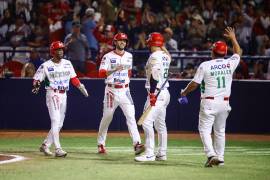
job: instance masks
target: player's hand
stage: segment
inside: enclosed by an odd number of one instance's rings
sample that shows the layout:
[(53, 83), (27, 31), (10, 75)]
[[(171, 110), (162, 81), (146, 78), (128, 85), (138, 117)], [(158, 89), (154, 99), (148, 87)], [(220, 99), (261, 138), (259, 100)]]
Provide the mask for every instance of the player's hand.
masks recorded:
[(155, 94), (153, 93), (149, 93), (150, 104), (151, 106), (155, 106), (155, 104), (157, 100), (157, 98)]
[(116, 71), (120, 71), (124, 69), (124, 66), (123, 65), (119, 65), (116, 67)]
[(186, 96), (183, 96), (179, 98), (178, 101), (181, 105), (183, 105), (188, 104), (188, 100)]
[(225, 33), (224, 36), (229, 39), (231, 40), (236, 39), (235, 32), (234, 28), (230, 27), (228, 27), (225, 29)]
[(41, 82), (36, 80), (34, 80), (33, 83), (32, 93), (34, 94), (38, 94), (41, 84)]

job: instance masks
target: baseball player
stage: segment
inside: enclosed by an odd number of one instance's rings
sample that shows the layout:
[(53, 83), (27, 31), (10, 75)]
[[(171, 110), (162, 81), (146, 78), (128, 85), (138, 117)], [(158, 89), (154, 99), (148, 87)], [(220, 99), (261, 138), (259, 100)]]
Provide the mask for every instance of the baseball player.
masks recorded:
[(98, 147), (98, 153), (105, 154), (106, 152), (105, 144), (108, 128), (112, 120), (115, 109), (119, 106), (122, 110), (126, 118), (128, 129), (134, 145), (135, 155), (141, 154), (144, 150), (144, 145), (142, 145), (135, 118), (135, 110), (133, 101), (130, 93), (129, 84), (131, 75), (133, 56), (129, 53), (123, 49), (127, 46), (128, 40), (127, 35), (123, 33), (117, 33), (114, 37), (113, 42), (116, 50), (111, 51), (103, 56), (100, 67), (99, 72), (99, 77), (106, 78), (105, 83), (106, 84), (103, 105), (103, 116), (100, 123), (98, 135), (97, 139)]
[[(181, 97), (178, 101), (182, 104), (187, 104), (188, 102), (186, 96), (200, 85), (201, 87), (201, 99), (199, 117), (199, 131), (202, 142), (204, 146), (204, 152), (208, 158), (205, 164), (205, 167), (211, 167), (214, 165), (224, 165), (225, 132), (226, 120), (228, 116), (231, 109), (229, 102), (229, 98), (231, 93), (231, 89), (232, 79), (233, 73), (238, 65), (240, 60), (241, 50), (239, 45), (236, 39), (234, 29), (230, 27), (226, 27), (224, 36), (232, 42), (234, 55), (227, 59), (223, 59), (227, 52), (227, 47), (226, 43), (221, 41), (217, 41), (213, 46), (212, 51), (212, 60), (201, 63), (195, 75), (193, 80), (189, 83), (185, 89), (181, 91)], [(212, 139), (211, 137), (212, 127), (214, 132), (214, 141), (212, 144)]]
[(43, 63), (38, 69), (33, 78), (33, 87), (32, 91), (35, 95), (39, 92), (40, 86), (42, 81), (45, 80), (46, 98), (46, 102), (48, 109), (51, 121), (51, 128), (46, 139), (44, 141), (39, 150), (46, 155), (51, 157), (52, 153), (49, 148), (53, 143), (55, 147), (55, 157), (64, 157), (68, 154), (61, 147), (59, 139), (59, 133), (63, 125), (64, 120), (65, 116), (67, 99), (67, 93), (66, 93), (69, 89), (69, 81), (80, 90), (85, 97), (88, 97), (88, 93), (84, 86), (79, 80), (76, 76), (74, 69), (70, 61), (63, 59), (63, 54), (64, 44), (59, 41), (54, 41), (50, 46), (50, 54), (52, 57), (51, 59)]
[[(169, 85), (168, 81), (162, 89), (160, 89), (162, 85), (168, 77), (168, 72), (171, 60), (171, 57), (168, 52), (164, 46), (164, 38), (160, 33), (154, 32), (149, 35), (149, 37), (147, 40), (147, 44), (150, 49), (151, 53), (146, 65), (146, 75), (147, 77), (145, 86), (149, 94), (147, 100), (145, 104), (145, 109), (151, 104), (152, 108), (142, 125), (145, 133), (145, 143), (146, 153), (143, 155), (135, 157), (135, 161), (152, 161), (159, 160), (163, 161), (167, 160), (166, 152), (167, 150), (167, 131), (165, 119), (166, 117), (166, 109), (170, 101), (170, 95), (168, 89)], [(158, 133), (158, 149), (156, 155), (154, 153), (155, 143), (154, 134), (154, 130), (153, 125)], [(157, 99), (156, 95), (159, 90), (160, 93)]]

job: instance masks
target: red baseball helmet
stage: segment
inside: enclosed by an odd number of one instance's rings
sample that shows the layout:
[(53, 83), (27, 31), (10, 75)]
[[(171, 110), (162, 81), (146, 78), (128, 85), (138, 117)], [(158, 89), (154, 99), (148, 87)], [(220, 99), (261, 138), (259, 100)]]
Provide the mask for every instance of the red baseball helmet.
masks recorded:
[(220, 55), (224, 55), (224, 57), (227, 53), (227, 46), (225, 42), (221, 41), (218, 41), (214, 43), (212, 47), (212, 51)]
[(54, 56), (55, 52), (55, 50), (59, 49), (63, 49), (65, 47), (63, 43), (60, 41), (54, 41), (56, 42), (52, 42), (50, 46), (50, 55), (53, 56)]
[(158, 32), (154, 32), (152, 33), (151, 33), (146, 41), (148, 46), (151, 46), (149, 47), (153, 46), (162, 47), (164, 44), (164, 40), (163, 36), (159, 33)]
[(120, 40), (124, 40), (128, 41), (128, 38), (126, 34), (124, 33), (120, 33), (122, 32), (118, 33), (115, 35), (113, 40), (116, 41)]

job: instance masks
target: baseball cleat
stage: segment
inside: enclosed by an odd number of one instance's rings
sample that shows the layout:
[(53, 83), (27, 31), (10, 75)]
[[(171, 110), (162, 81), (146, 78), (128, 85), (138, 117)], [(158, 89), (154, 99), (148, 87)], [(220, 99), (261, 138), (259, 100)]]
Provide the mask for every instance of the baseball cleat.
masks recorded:
[(42, 144), (40, 148), (39, 147), (40, 152), (43, 152), (45, 156), (52, 156), (53, 154), (50, 150), (48, 146), (46, 144)]
[(143, 155), (135, 157), (135, 161), (139, 162), (154, 161), (155, 161), (155, 155), (150, 156), (146, 155)]
[(67, 153), (68, 152), (66, 152), (60, 148), (57, 148), (55, 152), (55, 157), (66, 157)]
[(218, 162), (217, 166), (224, 166), (224, 161), (218, 160)]
[(101, 154), (106, 154), (106, 149), (104, 145), (100, 144), (99, 146), (98, 144), (98, 153)]
[(166, 161), (167, 160), (167, 156), (165, 155), (156, 155), (155, 160), (158, 161)]
[(210, 158), (209, 156), (205, 164), (205, 167), (213, 167), (213, 165), (218, 165), (219, 161), (217, 157), (215, 156), (211, 156)]
[(135, 155), (138, 155), (144, 152), (145, 151), (145, 147), (142, 143), (141, 145), (139, 142), (134, 146)]

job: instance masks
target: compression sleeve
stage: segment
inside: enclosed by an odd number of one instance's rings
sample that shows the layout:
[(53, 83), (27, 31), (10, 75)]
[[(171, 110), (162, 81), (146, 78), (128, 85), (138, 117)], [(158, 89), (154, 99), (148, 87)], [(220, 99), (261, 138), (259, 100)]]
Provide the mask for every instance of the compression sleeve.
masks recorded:
[(77, 87), (80, 85), (80, 80), (76, 77), (72, 78), (71, 79), (72, 86), (73, 84), (76, 88)]

